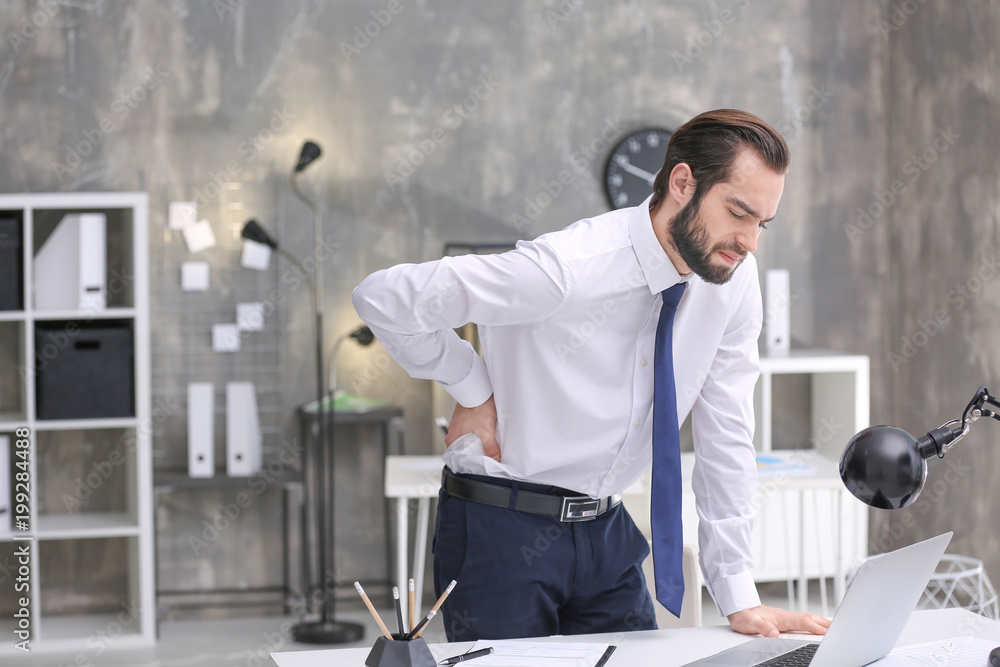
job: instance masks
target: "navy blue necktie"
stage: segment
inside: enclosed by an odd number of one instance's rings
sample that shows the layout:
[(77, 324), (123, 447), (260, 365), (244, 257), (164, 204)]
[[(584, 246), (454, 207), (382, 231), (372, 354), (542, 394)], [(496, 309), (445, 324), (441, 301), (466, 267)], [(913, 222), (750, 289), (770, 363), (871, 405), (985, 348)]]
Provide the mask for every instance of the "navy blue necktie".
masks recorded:
[(652, 460), (651, 521), (656, 599), (675, 616), (680, 616), (684, 587), (682, 560), (683, 544), (681, 510), (682, 493), (681, 486), (680, 445), (672, 348), (672, 334), (674, 317), (677, 307), (686, 287), (686, 283), (679, 283), (662, 292), (662, 305), (655, 337), (653, 418), (652, 433)]

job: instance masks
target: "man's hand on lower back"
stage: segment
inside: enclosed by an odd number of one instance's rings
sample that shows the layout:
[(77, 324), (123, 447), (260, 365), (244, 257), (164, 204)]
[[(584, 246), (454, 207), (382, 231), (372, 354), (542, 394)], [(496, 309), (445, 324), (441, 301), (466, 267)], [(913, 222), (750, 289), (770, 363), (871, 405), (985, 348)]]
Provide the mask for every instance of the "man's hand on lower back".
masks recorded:
[(457, 404), (445, 437), (445, 446), (449, 446), (460, 437), (469, 433), (473, 433), (481, 439), (485, 454), (499, 462), (501, 458), (501, 453), (496, 438), (497, 411), (492, 394), (487, 401), (480, 405), (472, 408), (466, 408)]
[(791, 612), (778, 608), (761, 605), (740, 611), (728, 616), (729, 621), (732, 629), (743, 634), (760, 634), (766, 637), (777, 637), (779, 633), (796, 631), (820, 635), (825, 634), (831, 620), (809, 613)]

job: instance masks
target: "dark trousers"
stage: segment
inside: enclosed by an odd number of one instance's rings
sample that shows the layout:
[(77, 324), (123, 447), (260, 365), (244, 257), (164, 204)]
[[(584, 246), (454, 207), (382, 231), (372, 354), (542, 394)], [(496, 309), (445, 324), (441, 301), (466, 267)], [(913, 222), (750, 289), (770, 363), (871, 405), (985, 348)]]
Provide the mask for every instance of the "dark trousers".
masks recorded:
[[(434, 536), (434, 584), (438, 597), (451, 580), (459, 582), (441, 609), (448, 642), (656, 629), (654, 610), (641, 567), (649, 552), (648, 543), (621, 504), (593, 521), (568, 523), (553, 518), (470, 502), (452, 496), (441, 489)], [(469, 475), (465, 477), (552, 495), (581, 495), (561, 488)]]

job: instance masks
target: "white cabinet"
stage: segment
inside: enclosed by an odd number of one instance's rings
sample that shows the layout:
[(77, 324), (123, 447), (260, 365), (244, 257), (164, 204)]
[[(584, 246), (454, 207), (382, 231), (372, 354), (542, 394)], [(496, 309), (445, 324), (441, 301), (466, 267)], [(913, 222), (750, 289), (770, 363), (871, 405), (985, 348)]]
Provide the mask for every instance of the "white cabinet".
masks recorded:
[[(844, 491), (837, 468), (840, 453), (854, 434), (869, 425), (869, 357), (805, 349), (785, 356), (762, 356), (761, 375), (755, 391), (755, 443), (759, 459), (774, 459), (772, 466), (760, 465), (757, 498), (758, 516), (753, 538), (756, 580), (760, 582), (802, 580), (822, 577), (833, 577), (835, 601), (842, 597), (846, 573), (868, 554), (868, 508)], [(696, 544), (698, 521), (689, 480), (695, 456), (689, 453), (682, 456), (685, 471), (684, 516), (685, 543)], [(775, 433), (776, 415), (799, 420), (803, 427), (795, 430), (806, 434), (802, 442), (786, 443), (795, 449), (779, 449), (772, 446), (782, 433)], [(808, 398), (800, 395), (793, 408), (775, 401), (783, 382), (794, 391), (808, 392)], [(800, 585), (799, 604), (805, 606), (805, 588)], [(787, 410), (797, 410), (800, 414), (788, 415)]]
[[(13, 638), (17, 624), (30, 626), (31, 649), (90, 651), (153, 643), (155, 639), (155, 596), (150, 433), (158, 417), (151, 412), (150, 383), (148, 253), (148, 196), (144, 193), (57, 193), (51, 194), (0, 195), (0, 218), (16, 238), (6, 238), (9, 261), (11, 242), (20, 247), (17, 270), (3, 275), (17, 283), (18, 298), (0, 313), (0, 434), (11, 437), (12, 475), (23, 470), (25, 460), (31, 473), (27, 525), (0, 536), (0, 636), (0, 655), (18, 654)], [(35, 258), (65, 216), (88, 212), (107, 221), (94, 264), (94, 235), (71, 242), (87, 250), (84, 269), (69, 262), (46, 272), (43, 283), (78, 280), (82, 271), (103, 273), (104, 298), (54, 310), (38, 308), (33, 280), (36, 274)], [(94, 290), (86, 281), (77, 287), (88, 293)], [(28, 613), (27, 622), (16, 619), (17, 613)], [(24, 448), (14, 446), (25, 432)]]

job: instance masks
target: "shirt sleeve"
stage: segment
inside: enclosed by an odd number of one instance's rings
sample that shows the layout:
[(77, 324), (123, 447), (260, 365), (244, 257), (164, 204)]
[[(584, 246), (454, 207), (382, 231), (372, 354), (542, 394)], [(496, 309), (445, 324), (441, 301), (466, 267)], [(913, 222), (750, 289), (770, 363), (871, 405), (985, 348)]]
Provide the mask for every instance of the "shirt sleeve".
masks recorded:
[(454, 330), (469, 322), (493, 326), (530, 323), (547, 317), (563, 303), (567, 290), (566, 272), (557, 255), (546, 242), (519, 242), (516, 249), (502, 254), (456, 256), (419, 264), (402, 264), (371, 274), (354, 290), (352, 298), (355, 309), (392, 357), (414, 378), (437, 380), (463, 407), (474, 407), (486, 401), (493, 392), (486, 366), (469, 342), (461, 339)]
[(752, 574), (751, 534), (754, 522), (757, 475), (754, 446), (752, 441), (754, 428), (753, 393), (759, 374), (759, 359), (757, 345), (762, 323), (762, 309), (759, 283), (753, 274), (743, 295), (737, 303), (705, 382), (692, 410), (692, 425), (696, 458), (693, 481), (699, 524), (700, 561), (707, 586), (721, 614), (725, 616), (761, 604)]

